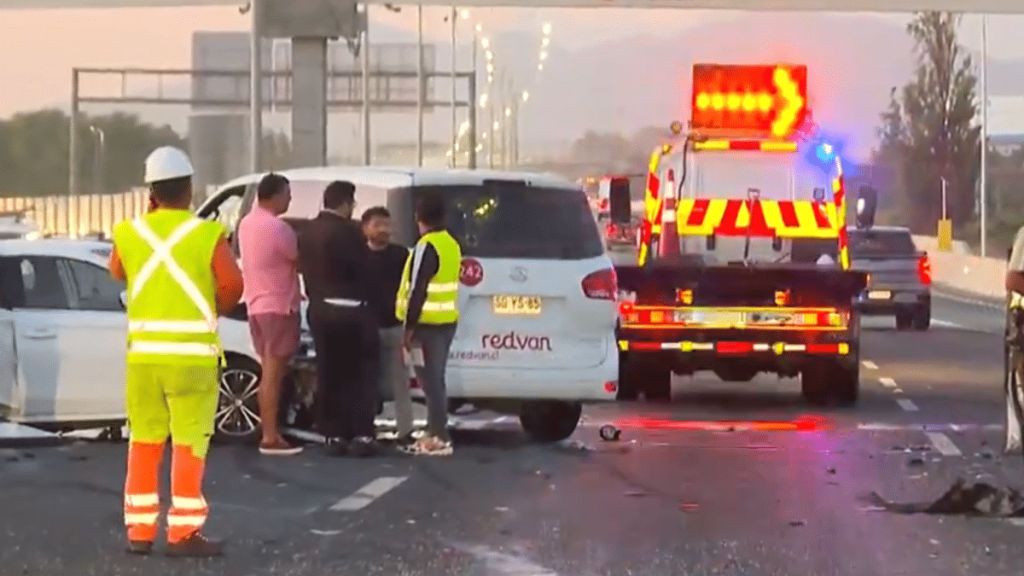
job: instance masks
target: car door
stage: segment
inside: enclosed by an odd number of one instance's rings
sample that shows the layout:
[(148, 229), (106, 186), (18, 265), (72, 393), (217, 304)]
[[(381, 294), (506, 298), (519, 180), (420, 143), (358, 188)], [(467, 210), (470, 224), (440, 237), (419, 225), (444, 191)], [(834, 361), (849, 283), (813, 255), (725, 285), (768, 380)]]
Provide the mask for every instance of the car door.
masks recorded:
[(73, 315), (69, 306), (68, 286), (61, 277), (57, 258), (42, 256), (18, 256), (13, 259), (14, 269), (20, 272), (24, 298), (15, 303), (12, 312), (15, 336), (15, 346), (18, 356), (17, 377), (22, 386), (24, 402), (22, 415), (25, 420), (44, 421), (60, 421), (75, 409), (74, 390), (77, 377), (70, 371), (60, 345), (60, 332), (64, 326), (73, 322)]
[(63, 325), (60, 335), (61, 361), (68, 372), (77, 376), (68, 386), (68, 396), (75, 399), (74, 408), (76, 413), (96, 419), (118, 419), (124, 415), (124, 389), (127, 323), (127, 317), (119, 297), (126, 285), (112, 277), (107, 269), (95, 262), (69, 258), (58, 261), (61, 275), (69, 285), (70, 305), (74, 320)]

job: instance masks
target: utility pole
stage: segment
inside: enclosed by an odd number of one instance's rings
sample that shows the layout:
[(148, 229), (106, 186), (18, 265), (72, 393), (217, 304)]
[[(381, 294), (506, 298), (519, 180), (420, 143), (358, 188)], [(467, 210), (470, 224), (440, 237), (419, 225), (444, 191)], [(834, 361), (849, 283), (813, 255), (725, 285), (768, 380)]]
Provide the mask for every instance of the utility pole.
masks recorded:
[(455, 4), (452, 2), (450, 14), (451, 57), (450, 85), (450, 105), (451, 127), (451, 163), (452, 167), (457, 166), (458, 162), (456, 153), (456, 149), (458, 142), (458, 133), (456, 99), (456, 70), (457, 64), (456, 41), (457, 12)]
[(980, 133), (981, 145), (980, 168), (980, 190), (979, 194), (980, 202), (979, 210), (980, 222), (980, 255), (983, 259), (987, 254), (987, 182), (988, 112), (987, 56), (987, 14), (982, 14), (981, 39), (981, 68), (980, 72), (981, 96), (981, 128)]

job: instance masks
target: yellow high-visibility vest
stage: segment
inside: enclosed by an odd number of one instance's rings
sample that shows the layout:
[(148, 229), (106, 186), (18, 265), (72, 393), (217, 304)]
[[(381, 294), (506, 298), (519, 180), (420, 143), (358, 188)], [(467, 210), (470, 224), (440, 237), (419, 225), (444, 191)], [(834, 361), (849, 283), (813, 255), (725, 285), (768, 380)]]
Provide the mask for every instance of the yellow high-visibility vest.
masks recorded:
[(144, 363), (217, 366), (222, 356), (221, 343), (217, 332), (216, 283), (211, 266), (214, 250), (225, 229), (218, 223), (197, 219), (189, 211), (160, 209), (130, 221), (121, 222), (114, 230), (113, 239), (127, 276), (127, 314), (129, 323), (127, 359), (128, 363)]
[(462, 256), (459, 244), (447, 231), (438, 231), (425, 234), (419, 240), (415, 248), (407, 258), (403, 271), (402, 278), (396, 299), (396, 318), (402, 322), (406, 320), (410, 292), (416, 281), (414, 275), (418, 273), (423, 252), (428, 244), (433, 246), (439, 256), (439, 270), (430, 280), (427, 289), (427, 296), (418, 322), (422, 324), (435, 325), (456, 323), (459, 318), (457, 303), (460, 269)]

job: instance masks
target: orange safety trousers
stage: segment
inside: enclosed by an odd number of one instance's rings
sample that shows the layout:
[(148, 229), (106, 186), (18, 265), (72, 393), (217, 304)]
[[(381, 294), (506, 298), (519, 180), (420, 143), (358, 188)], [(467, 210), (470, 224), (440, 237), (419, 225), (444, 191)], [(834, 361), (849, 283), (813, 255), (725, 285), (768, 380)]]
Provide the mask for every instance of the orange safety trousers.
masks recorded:
[(124, 498), (124, 516), (129, 540), (151, 542), (157, 538), (160, 511), (159, 478), (168, 436), (172, 439), (171, 478), (171, 506), (167, 516), (167, 540), (172, 543), (183, 540), (201, 529), (208, 515), (208, 505), (202, 494), (202, 483), (218, 397), (219, 371), (217, 367), (185, 367), (128, 364), (126, 397), (131, 438), (129, 443)]

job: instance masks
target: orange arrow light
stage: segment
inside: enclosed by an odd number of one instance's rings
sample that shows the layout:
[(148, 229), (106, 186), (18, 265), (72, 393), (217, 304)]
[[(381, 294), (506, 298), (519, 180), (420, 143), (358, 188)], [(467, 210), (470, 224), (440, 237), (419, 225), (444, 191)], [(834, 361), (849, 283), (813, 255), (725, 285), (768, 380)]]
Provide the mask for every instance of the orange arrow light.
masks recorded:
[(793, 79), (788, 69), (779, 67), (774, 70), (773, 79), (781, 105), (777, 106), (775, 119), (772, 124), (772, 134), (779, 138), (784, 138), (792, 133), (799, 115), (805, 107), (805, 100), (800, 92), (799, 86)]
[(696, 130), (718, 130), (760, 133), (777, 138), (788, 138), (801, 121), (806, 109), (806, 66), (695, 64), (693, 68), (693, 93), (691, 103), (691, 125)]

